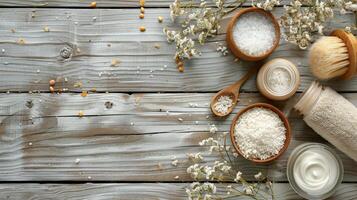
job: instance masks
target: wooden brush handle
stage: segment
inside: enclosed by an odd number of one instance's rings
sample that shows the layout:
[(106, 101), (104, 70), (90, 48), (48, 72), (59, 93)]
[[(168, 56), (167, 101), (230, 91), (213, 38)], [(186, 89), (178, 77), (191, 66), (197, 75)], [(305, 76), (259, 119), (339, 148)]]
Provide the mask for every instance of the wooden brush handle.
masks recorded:
[(344, 79), (349, 79), (356, 74), (357, 74), (357, 41), (354, 35), (343, 30), (339, 29), (338, 30), (334, 30), (331, 34), (331, 36), (335, 36), (341, 39), (346, 45), (348, 51), (349, 57), (349, 62), (348, 71), (341, 77)]

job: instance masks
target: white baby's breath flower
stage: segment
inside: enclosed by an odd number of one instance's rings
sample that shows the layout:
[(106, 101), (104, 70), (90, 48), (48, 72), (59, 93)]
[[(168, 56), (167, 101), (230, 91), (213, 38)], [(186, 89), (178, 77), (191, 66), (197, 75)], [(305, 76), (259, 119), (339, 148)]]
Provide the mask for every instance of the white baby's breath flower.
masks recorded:
[[(265, 2), (263, 3), (260, 2), (256, 4), (256, 6), (265, 10), (269, 11), (273, 10), (274, 6), (280, 5), (280, 0), (265, 0)], [(254, 7), (254, 4), (253, 5)]]
[[(342, 14), (345, 13), (345, 9), (350, 5), (349, 0), (327, 0), (323, 1), (309, 0), (291, 0), (290, 5), (284, 6), (285, 10), (284, 14), (281, 18), (281, 25), (284, 29), (285, 39), (289, 42), (298, 45), (302, 49), (306, 49), (314, 41), (314, 37), (313, 37), (316, 33), (321, 34), (323, 33), (324, 23), (333, 18), (334, 14), (334, 9), (339, 9)], [(304, 4), (305, 6), (301, 6)]]
[(238, 171), (234, 180), (234, 181), (238, 183), (241, 179), (242, 177), (241, 178), (242, 172)]
[(218, 129), (213, 123), (211, 126), (210, 124), (209, 132), (213, 134), (215, 134), (218, 130)]
[(253, 193), (253, 189), (249, 186), (245, 188), (244, 187), (244, 192), (248, 195), (252, 195)]
[(262, 173), (260, 172), (254, 175), (255, 179), (260, 180), (262, 177)]
[(174, 166), (177, 166), (179, 161), (178, 160), (174, 160), (170, 163)]
[(203, 160), (203, 155), (202, 157), (201, 152), (199, 152), (195, 154), (191, 153), (187, 154), (187, 155), (189, 159), (190, 160), (195, 163), (200, 162), (204, 161)]

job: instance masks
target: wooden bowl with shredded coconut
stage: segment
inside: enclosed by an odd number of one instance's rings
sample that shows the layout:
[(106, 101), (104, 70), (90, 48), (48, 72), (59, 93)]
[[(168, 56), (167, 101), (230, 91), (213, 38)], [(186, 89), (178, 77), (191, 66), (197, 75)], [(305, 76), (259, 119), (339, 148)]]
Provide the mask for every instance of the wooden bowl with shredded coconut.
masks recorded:
[[(228, 25), (227, 30), (227, 34), (226, 39), (227, 45), (234, 55), (239, 58), (243, 60), (250, 61), (257, 61), (262, 60), (268, 57), (278, 47), (280, 39), (280, 28), (279, 24), (271, 12), (255, 7), (239, 10), (232, 18)], [(262, 20), (257, 20), (257, 17), (259, 15)], [(253, 15), (258, 15), (256, 16), (251, 16)]]
[[(234, 118), (230, 128), (230, 136), (234, 149), (243, 157), (256, 163), (268, 163), (273, 161), (280, 157), (287, 148), (291, 139), (291, 129), (287, 117), (277, 108), (269, 104), (263, 103), (255, 103), (239, 111)], [(255, 118), (264, 114), (268, 116), (262, 116), (261, 119)], [(243, 131), (242, 127), (247, 127)], [(253, 112), (254, 113), (249, 115), (247, 114)], [(263, 130), (265, 126), (267, 130)], [(246, 120), (248, 116), (250, 119)], [(261, 135), (258, 134), (259, 130)]]

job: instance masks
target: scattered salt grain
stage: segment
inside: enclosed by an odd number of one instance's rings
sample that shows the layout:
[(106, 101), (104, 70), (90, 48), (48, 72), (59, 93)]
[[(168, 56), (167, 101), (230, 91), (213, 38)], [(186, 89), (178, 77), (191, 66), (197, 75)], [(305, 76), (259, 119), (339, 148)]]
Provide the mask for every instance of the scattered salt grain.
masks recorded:
[(3, 52), (1, 53), (5, 53), (5, 49), (0, 50)]
[(252, 108), (241, 115), (238, 119), (236, 123), (234, 132), (236, 141), (235, 141), (238, 145), (240, 150), (244, 157), (252, 159), (259, 159), (264, 160), (269, 158), (279, 153), (279, 151), (283, 148), (286, 137), (286, 129), (283, 122), (277, 114), (269, 109), (263, 108)]
[(174, 179), (177, 179), (175, 180), (179, 179), (179, 176), (175, 176)]
[(75, 164), (79, 164), (80, 163), (80, 159), (78, 157), (75, 161)]
[(229, 96), (220, 96), (217, 101), (214, 105), (214, 109), (218, 112), (223, 114), (227, 114), (228, 113), (228, 109), (233, 106), (233, 101), (231, 97)]
[(178, 118), (178, 121), (183, 122), (183, 119), (182, 118)]
[(247, 54), (254, 56), (258, 56), (263, 54), (270, 50), (273, 47), (276, 34), (273, 22), (264, 15), (260, 13), (256, 12), (250, 12), (242, 15), (238, 20), (235, 25), (233, 29), (233, 34), (234, 40), (241, 51)]
[(32, 146), (32, 142), (29, 142), (28, 145), (31, 146)]

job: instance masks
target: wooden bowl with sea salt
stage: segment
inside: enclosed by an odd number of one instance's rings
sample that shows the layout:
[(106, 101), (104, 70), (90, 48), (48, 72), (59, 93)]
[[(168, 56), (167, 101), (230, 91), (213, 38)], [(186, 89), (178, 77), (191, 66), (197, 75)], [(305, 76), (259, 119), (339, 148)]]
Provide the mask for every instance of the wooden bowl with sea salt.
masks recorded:
[[(269, 104), (263, 103), (256, 103), (246, 107), (238, 112), (234, 118), (230, 128), (230, 136), (234, 149), (243, 157), (256, 163), (268, 163), (273, 161), (280, 157), (285, 151), (287, 149), (291, 139), (291, 129), (287, 117), (277, 108)], [(258, 158), (257, 154), (262, 158)]]
[(226, 39), (227, 45), (233, 54), (237, 57), (243, 60), (250, 61), (257, 61), (262, 60), (268, 57), (276, 49), (279, 44), (280, 38), (280, 28), (279, 24), (271, 12), (266, 11), (260, 8), (254, 7), (246, 8), (239, 11), (234, 15), (228, 25), (227, 30), (227, 34)]

